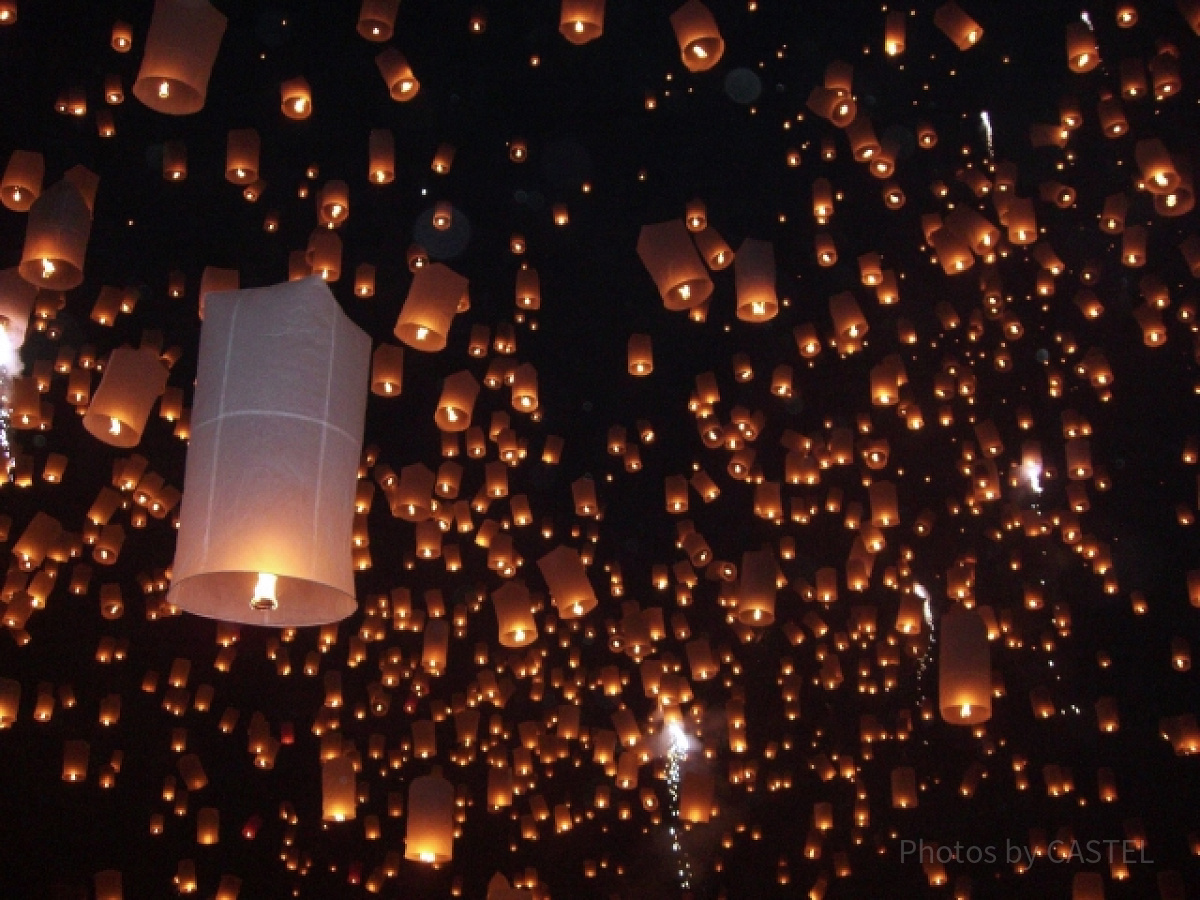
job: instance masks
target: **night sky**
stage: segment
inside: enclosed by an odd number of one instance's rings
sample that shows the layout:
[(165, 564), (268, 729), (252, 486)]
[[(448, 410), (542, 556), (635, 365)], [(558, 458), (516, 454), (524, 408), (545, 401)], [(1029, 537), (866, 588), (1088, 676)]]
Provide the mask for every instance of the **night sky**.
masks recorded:
[[(21, 304), (13, 281), (0, 281), (0, 317), (26, 338), (3, 374), (6, 479), (0, 484), (0, 549), (10, 560), (1, 598), (0, 685), (20, 684), (16, 721), (0, 722), (0, 899), (97, 897), (96, 873), (120, 871), (125, 899), (174, 897), (186, 871), (200, 898), (484, 897), (496, 871), (539, 898), (1185, 897), (1200, 894), (1200, 694), (1189, 647), (1200, 642), (1198, 223), (1192, 185), (1200, 138), (1200, 3), (961, 0), (982, 37), (962, 51), (938, 25), (940, 2), (892, 8), (853, 0), (705, 0), (725, 44), (715, 66), (689, 72), (670, 20), (677, 0), (607, 0), (601, 36), (579, 46), (559, 32), (563, 1), (401, 0), (390, 41), (360, 36), (358, 0), (213, 0), (228, 19), (200, 112), (164, 115), (133, 96), (154, 7), (148, 0), (0, 0), (0, 168), (18, 151), (43, 155), (42, 193), (79, 165), (99, 176), (81, 285)], [(469, 279), (469, 300), (439, 353), (405, 346), (400, 396), (368, 396), (361, 481), (373, 486), (353, 616), (322, 628), (234, 627), (175, 609), (167, 599), (180, 506), (150, 517), (118, 473), (135, 454), (154, 483), (183, 490), (189, 442), (156, 403), (136, 448), (118, 449), (90, 435), (66, 387), (72, 377), (97, 389), (110, 351), (156, 346), (187, 409), (195, 392), (205, 268), (236, 269), (241, 289), (289, 281), (289, 256), (322, 232), (316, 199), (334, 179), (349, 185), (339, 277), (328, 288), (374, 346), (402, 344), (393, 331), (414, 279), (413, 248)], [(508, 386), (482, 387), (470, 421), (486, 437), (483, 457), (465, 455), (458, 497), (442, 501), (442, 558), (417, 559), (415, 525), (391, 513), (379, 473), (447, 461), (434, 415), (444, 378), (465, 368), (479, 381), (524, 362), (537, 369), (538, 411), (519, 410)], [(668, 310), (637, 248), (644, 225), (683, 220), (693, 200), (735, 255), (749, 239), (771, 247), (777, 314), (762, 322), (740, 318), (735, 265), (711, 271), (712, 297), (690, 311)], [(992, 718), (975, 727), (947, 723), (939, 711), (940, 624), (958, 607), (978, 608), (989, 629)], [(404, 861), (407, 817), (393, 801), (436, 765), (459, 793), (452, 862)], [(510, 534), (540, 633), (524, 650), (501, 647), (491, 594), (512, 580), (489, 567), (480, 528)], [(578, 620), (558, 615), (537, 561), (560, 545), (583, 552), (599, 605)], [(322, 822), (322, 732), (337, 732), (359, 771), (355, 818)], [(748, 552), (766, 549), (777, 569), (773, 623), (758, 628), (739, 619)], [(637, 787), (624, 789), (593, 753), (627, 708), (641, 730)], [(121, 491), (124, 542), (114, 564), (96, 561), (87, 514), (104, 486)], [(225, 179), (227, 133), (248, 127), (262, 139), (255, 197)], [(397, 611), (406, 589), (414, 612), (453, 620), (446, 670), (423, 669), (423, 634)], [(509, 498), (480, 501), (464, 524), (451, 507), (477, 498), (507, 426), (524, 454), (507, 468)], [(708, 772), (716, 782), (710, 822), (685, 825), (678, 816), (679, 773)], [(840, 128), (808, 105), (814, 90), (850, 71), (857, 122)], [(534, 761), (508, 808), (488, 809), (488, 767), (511, 767), (525, 737)], [(12, 552), (39, 512), (58, 521), (64, 534), (33, 568)], [(29, 213), (12, 210), (4, 174), (0, 270), (21, 264)], [(404, 54), (420, 87), (412, 100), (392, 100), (375, 58), (389, 46)], [(658, 668), (688, 682), (671, 729), (645, 675)], [(374, 128), (394, 136), (394, 181), (372, 184), (367, 141)], [(830, 298), (852, 294), (868, 330), (857, 342), (838, 333)], [(281, 84), (300, 76), (311, 88), (311, 115), (296, 121), (281, 113)], [(50, 418), (23, 427), (8, 408), (30, 377)], [(869, 484), (895, 484), (898, 520), (874, 532)], [(257, 720), (279, 744), (272, 768), (256, 767), (249, 728)], [(513, 287), (523, 265), (539, 273), (540, 309), (521, 309)], [(1179, 186), (1157, 193), (1144, 159), (1161, 145)], [(88, 741), (87, 777), (63, 780), (64, 743)], [(651, 336), (653, 373), (629, 374), (629, 336)], [(706, 638), (720, 672), (697, 678), (686, 645)], [(897, 809), (892, 775), (914, 770), (920, 804)], [(1068, 34), (1091, 36), (1101, 62), (1070, 66)], [(413, 723), (434, 720), (437, 755), (414, 759)], [(712, 561), (695, 565), (679, 543), (690, 526), (705, 537)], [(122, 291), (131, 310), (97, 322), (104, 287)], [(164, 149), (186, 147), (187, 178), (164, 178)], [(668, 477), (691, 478), (684, 512), (667, 509)], [(600, 513), (579, 515), (572, 488), (591, 478)], [(869, 284), (861, 258), (874, 252), (896, 295)], [(187, 792), (179, 759), (195, 755), (208, 784)], [(884, 50), (889, 10), (905, 23), (902, 53)], [(219, 811), (218, 842), (196, 841), (203, 809)], [(851, 577), (871, 536), (882, 537), (863, 585)], [(633, 636), (659, 613), (665, 628), (635, 652)], [(864, 122), (878, 141), (867, 162), (853, 153)], [(478, 739), (465, 745), (455, 721), (479, 712)], [(1024, 201), (1036, 219), (1028, 241), (1012, 225)], [(973, 245), (968, 220), (994, 229), (992, 246)], [(1119, 106), (1128, 130), (1106, 134), (1101, 119)], [(375, 266), (371, 296), (355, 291), (361, 265)], [(527, 496), (533, 521), (514, 522), (513, 495)], [(340, 675), (343, 705), (328, 706), (329, 672)], [(563, 737), (563, 707), (574, 704), (581, 728)], [(437, 202), (454, 208), (449, 230), (433, 226)], [(823, 185), (833, 193), (831, 215), (813, 211)], [(448, 172), (431, 167), (441, 146), (455, 150)], [(1067, 465), (1084, 439), (1091, 472)], [(698, 472), (720, 489), (715, 500), (700, 495)], [(906, 634), (897, 623), (916, 607), (920, 624)], [(43, 477), (64, 456), (61, 484)], [(774, 486), (780, 507), (755, 505)], [(962, 272), (942, 264), (962, 247)], [(836, 597), (818, 590), (832, 568)]]

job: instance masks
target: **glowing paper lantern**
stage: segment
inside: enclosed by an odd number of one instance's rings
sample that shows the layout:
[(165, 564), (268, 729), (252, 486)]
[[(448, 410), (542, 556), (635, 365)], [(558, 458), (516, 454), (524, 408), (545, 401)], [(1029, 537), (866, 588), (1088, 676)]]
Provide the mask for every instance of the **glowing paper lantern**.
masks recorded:
[(399, 51), (389, 47), (376, 57), (377, 66), (393, 100), (403, 102), (413, 99), (419, 91), (420, 85), (406, 59)]
[(469, 428), (476, 399), (480, 390), (480, 384), (469, 371), (463, 370), (447, 377), (443, 383), (442, 393), (435, 411), (435, 421), (440, 429), (447, 432), (461, 432)]
[(467, 293), (469, 281), (441, 263), (432, 263), (422, 267), (415, 273), (394, 330), (395, 336), (409, 346), (422, 351), (435, 352), (444, 349), (451, 324), (461, 299)]
[(327, 822), (339, 822), (351, 820), (356, 817), (357, 794), (353, 760), (348, 756), (340, 755), (333, 758), (323, 760), (321, 764), (322, 780), (322, 819)]
[(771, 242), (746, 238), (738, 250), (734, 265), (737, 300), (737, 318), (743, 321), (762, 322), (771, 320), (778, 313), (778, 300), (776, 290), (776, 270), (774, 248)]
[(76, 186), (64, 178), (40, 195), (29, 209), (24, 246), (19, 271), (22, 278), (36, 287), (60, 291), (70, 290), (82, 283), (84, 259), (92, 225), (91, 211), (84, 196)]
[(209, 79), (227, 23), (226, 17), (205, 0), (156, 0), (140, 69), (132, 89), (135, 96), (148, 107), (163, 114), (182, 115), (198, 112), (204, 106)]
[(724, 42), (712, 13), (700, 0), (688, 0), (671, 15), (670, 19), (679, 47), (683, 63), (690, 72), (701, 72), (710, 69), (718, 63), (724, 53)]
[(991, 700), (992, 694), (990, 656), (987, 640), (987, 626), (977, 611), (956, 606), (941, 617), (939, 647), (939, 707), (943, 720), (950, 724), (975, 725), (988, 721), (991, 717)]
[(656, 284), (666, 308), (675, 311), (691, 309), (707, 301), (713, 290), (713, 284), (695, 248), (685, 224), (681, 219), (642, 226), (636, 251)]
[(128, 448), (138, 444), (154, 403), (165, 390), (168, 373), (158, 353), (148, 348), (137, 349), (121, 348), (113, 351), (99, 386), (96, 390), (83, 421), (84, 427), (95, 437), (113, 446)]
[(501, 645), (510, 648), (521, 648), (534, 642), (538, 636), (538, 631), (532, 610), (532, 603), (528, 589), (522, 581), (515, 580), (507, 583), (491, 594), (497, 620)]
[(934, 19), (934, 24), (961, 50), (965, 51), (976, 45), (983, 35), (983, 28), (976, 22), (956, 3), (951, 0), (935, 10)]
[(577, 45), (585, 44), (601, 36), (603, 32), (605, 8), (605, 0), (562, 0), (559, 31), (570, 42)]
[(578, 552), (568, 547), (561, 545), (538, 559), (538, 565), (559, 615), (564, 618), (577, 618), (587, 614), (597, 605), (597, 599)]
[[(0, 345), (0, 354), (3, 354), (4, 363), (12, 373), (15, 361), (19, 369), (19, 359), (15, 358), (16, 353), (24, 343), (29, 321), (37, 296), (37, 288), (21, 278), (18, 268), (0, 269), (0, 331), (4, 332), (0, 340), (7, 342), (7, 351)], [(7, 356), (8, 352), (14, 354), (14, 359), (10, 361)]]
[(44, 159), (41, 153), (21, 150), (14, 150), (5, 169), (3, 177), (0, 181), (0, 200), (6, 208), (16, 212), (28, 211), (41, 192), (45, 168)]
[(267, 288), (213, 294), (202, 332), (183, 502), (169, 601), (184, 610), (226, 621), (283, 626), (317, 624), (340, 620), (356, 609), (350, 554), (356, 482), (364, 422), (371, 339), (346, 318), (321, 280), (310, 278)]
[(439, 768), (435, 767), (430, 775), (421, 776), (413, 780), (409, 787), (405, 847), (405, 859), (430, 863), (445, 863), (451, 860), (453, 852), (454, 808), (454, 787), (442, 776)]
[(385, 42), (391, 39), (400, 0), (363, 0), (357, 25), (358, 33), (365, 39), (375, 42)]

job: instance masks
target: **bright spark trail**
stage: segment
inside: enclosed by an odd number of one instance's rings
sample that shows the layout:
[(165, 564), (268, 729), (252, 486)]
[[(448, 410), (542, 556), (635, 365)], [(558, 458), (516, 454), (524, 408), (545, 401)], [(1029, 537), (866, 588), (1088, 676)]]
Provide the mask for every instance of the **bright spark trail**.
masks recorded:
[(667, 728), (670, 744), (667, 757), (668, 765), (667, 772), (668, 788), (671, 796), (670, 817), (675, 820), (669, 827), (672, 850), (678, 861), (677, 871), (681, 888), (685, 890), (689, 889), (692, 876), (690, 861), (682, 848), (680, 840), (679, 808), (682, 767), (688, 756), (688, 736), (680, 724), (672, 722)]

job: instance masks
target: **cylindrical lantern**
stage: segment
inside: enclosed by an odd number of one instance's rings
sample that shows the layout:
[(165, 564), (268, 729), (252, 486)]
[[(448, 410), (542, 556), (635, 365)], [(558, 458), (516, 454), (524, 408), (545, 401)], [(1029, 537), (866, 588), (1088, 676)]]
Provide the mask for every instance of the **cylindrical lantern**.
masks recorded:
[(312, 112), (312, 101), (311, 88), (305, 78), (299, 76), (294, 78), (283, 81), (280, 86), (281, 104), (281, 111), (285, 117), (295, 120), (308, 119)]
[(990, 656), (987, 640), (987, 627), (979, 613), (972, 609), (956, 606), (941, 617), (939, 642), (939, 707), (943, 720), (950, 724), (976, 725), (990, 720), (992, 694)]
[(384, 343), (377, 347), (372, 356), (371, 391), (378, 396), (389, 397), (399, 396), (402, 387), (403, 367), (403, 347)]
[(653, 354), (650, 334), (634, 334), (629, 337), (627, 348), (629, 374), (636, 376), (645, 376), (651, 374), (653, 370)]
[(357, 792), (353, 760), (350, 756), (340, 755), (333, 758), (323, 760), (321, 764), (322, 774), (322, 819), (328, 822), (338, 822), (351, 820), (356, 817)]
[(639, 256), (658, 288), (665, 307), (671, 310), (687, 310), (702, 304), (713, 292), (713, 284), (697, 252), (684, 222), (679, 219), (643, 226), (640, 233), (637, 248)]
[(258, 180), (261, 141), (258, 132), (252, 128), (229, 130), (227, 137), (226, 164), (226, 180), (241, 186), (252, 184)]
[(391, 39), (394, 29), (394, 24), (398, 9), (399, 0), (363, 0), (357, 25), (358, 33), (365, 39), (375, 42), (385, 42)]
[(502, 646), (509, 648), (522, 648), (532, 643), (538, 638), (538, 632), (532, 609), (530, 594), (524, 583), (518, 579), (506, 584), (491, 594), (499, 629), (499, 639)]
[(45, 167), (43, 155), (39, 152), (17, 150), (13, 151), (0, 182), (0, 201), (9, 209), (16, 212), (24, 212), (28, 210), (41, 193)]
[(453, 850), (454, 820), (454, 786), (441, 776), (440, 770), (435, 768), (432, 774), (415, 778), (409, 786), (405, 848), (405, 859), (430, 863), (444, 863), (451, 861)]
[(597, 605), (597, 599), (578, 552), (568, 547), (561, 545), (538, 559), (538, 565), (559, 615), (563, 618), (577, 618), (587, 614)]
[(682, 62), (690, 72), (701, 72), (710, 69), (721, 59), (724, 51), (724, 42), (712, 13), (700, 0), (688, 0), (669, 17), (680, 49)]
[(390, 47), (376, 57), (376, 63), (393, 100), (403, 102), (413, 99), (419, 91), (419, 83), (403, 54)]
[(744, 551), (741, 563), (738, 596), (738, 619), (744, 624), (756, 626), (770, 625), (775, 619), (774, 613), (776, 598), (776, 576), (777, 564), (772, 549), (754, 551)]
[(562, 0), (559, 31), (570, 42), (577, 45), (585, 44), (601, 36), (604, 24), (605, 0)]
[(435, 352), (444, 349), (451, 324), (461, 299), (468, 290), (468, 280), (441, 263), (432, 263), (422, 267), (415, 273), (394, 330), (395, 336), (409, 346), (422, 351)]
[(157, 352), (151, 349), (120, 348), (113, 351), (83, 421), (83, 425), (92, 435), (113, 446), (127, 448), (137, 446), (153, 405), (165, 389), (168, 373)]
[[(38, 293), (37, 288), (21, 278), (18, 268), (14, 267), (0, 271), (0, 327), (4, 332), (10, 349), (15, 355), (24, 343), (30, 318)], [(87, 370), (77, 369), (83, 372), (87, 375)]]
[(356, 609), (350, 554), (355, 492), (364, 423), (371, 340), (342, 313), (328, 288), (316, 277), (270, 287), (211, 295), (201, 338), (184, 495), (169, 602), (186, 611), (227, 621), (285, 627), (338, 621)]
[(29, 209), (24, 246), (19, 271), (22, 278), (36, 287), (59, 291), (70, 290), (82, 283), (84, 260), (92, 223), (92, 215), (86, 199), (76, 186), (64, 178), (40, 195)]
[(435, 412), (435, 422), (442, 431), (453, 432), (465, 431), (470, 425), (474, 405), (480, 389), (479, 383), (469, 371), (463, 370), (447, 377), (443, 383), (442, 393)]
[(395, 176), (395, 160), (394, 137), (391, 131), (387, 129), (372, 129), (369, 134), (368, 148), (369, 164), (369, 178), (372, 183), (381, 185), (391, 183)]
[(734, 265), (738, 320), (753, 322), (764, 322), (774, 318), (778, 311), (778, 300), (776, 290), (776, 270), (774, 248), (771, 242), (746, 238), (738, 251)]
[(961, 50), (965, 51), (976, 45), (983, 35), (983, 28), (969, 16), (954, 0), (950, 0), (935, 11), (934, 18), (934, 24)]
[(124, 900), (122, 873), (117, 870), (105, 870), (95, 874), (94, 878), (95, 900)]
[(204, 106), (209, 78), (226, 26), (226, 17), (205, 0), (156, 0), (140, 69), (132, 89), (135, 96), (145, 105), (158, 112), (174, 115), (183, 115), (198, 112)]

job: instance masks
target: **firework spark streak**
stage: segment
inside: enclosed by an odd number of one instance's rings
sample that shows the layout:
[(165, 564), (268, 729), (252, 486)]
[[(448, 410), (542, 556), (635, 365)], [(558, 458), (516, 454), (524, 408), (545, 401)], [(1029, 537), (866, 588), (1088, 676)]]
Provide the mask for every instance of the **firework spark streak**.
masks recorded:
[(980, 113), (980, 120), (984, 133), (988, 155), (989, 159), (994, 157), (993, 131), (989, 112), (985, 110)]
[(681, 888), (685, 890), (689, 889), (691, 878), (691, 866), (686, 854), (683, 850), (680, 839), (679, 808), (682, 767), (688, 756), (688, 739), (685, 731), (679, 724), (673, 723), (668, 726), (667, 731), (670, 741), (667, 759), (668, 763), (667, 772), (668, 787), (671, 797), (670, 816), (674, 821), (669, 827), (672, 851), (675, 855), (678, 863), (677, 871)]
[(10, 341), (5, 320), (0, 316), (0, 475), (6, 481), (13, 462), (8, 432), (11, 412), (10, 402), (11, 380), (11, 371), (17, 368), (17, 360)]

